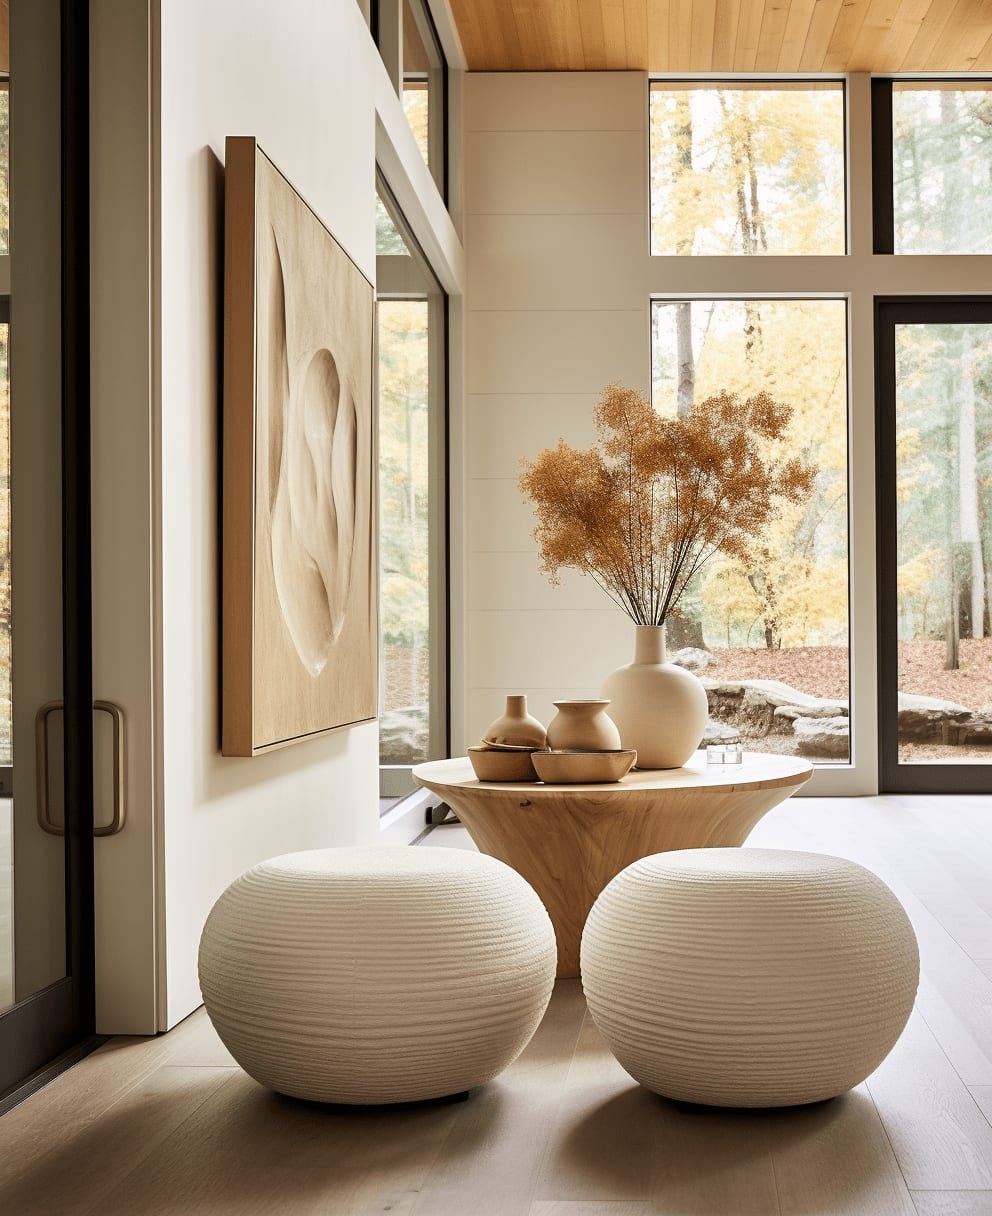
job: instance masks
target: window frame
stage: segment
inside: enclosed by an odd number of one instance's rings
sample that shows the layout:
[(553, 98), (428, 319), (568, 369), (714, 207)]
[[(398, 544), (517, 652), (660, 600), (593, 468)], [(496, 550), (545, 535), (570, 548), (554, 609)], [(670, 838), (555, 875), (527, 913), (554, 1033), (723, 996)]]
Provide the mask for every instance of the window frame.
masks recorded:
[(401, 104), (405, 78), (403, 59), (403, 43), (404, 3), (408, 3), (431, 66), (426, 76), (429, 100), (428, 123), (428, 169), (445, 205), (449, 203), (449, 102), (448, 61), (431, 8), (430, 0), (372, 0), (370, 28), (372, 35)]

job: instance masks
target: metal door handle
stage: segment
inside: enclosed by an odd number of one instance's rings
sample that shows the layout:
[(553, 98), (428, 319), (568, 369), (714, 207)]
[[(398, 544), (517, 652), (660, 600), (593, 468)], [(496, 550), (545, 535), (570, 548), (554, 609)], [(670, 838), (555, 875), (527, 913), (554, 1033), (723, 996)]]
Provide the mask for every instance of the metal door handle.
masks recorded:
[[(94, 827), (94, 837), (114, 836), (124, 828), (126, 817), (126, 732), (124, 709), (112, 702), (99, 700), (93, 703), (94, 710), (109, 713), (113, 727), (113, 791), (112, 816), (109, 823)], [(52, 712), (63, 709), (63, 702), (56, 700), (42, 705), (36, 715), (36, 765), (37, 817), (40, 828), (51, 835), (64, 836), (64, 827), (51, 819), (48, 777), (48, 719)]]

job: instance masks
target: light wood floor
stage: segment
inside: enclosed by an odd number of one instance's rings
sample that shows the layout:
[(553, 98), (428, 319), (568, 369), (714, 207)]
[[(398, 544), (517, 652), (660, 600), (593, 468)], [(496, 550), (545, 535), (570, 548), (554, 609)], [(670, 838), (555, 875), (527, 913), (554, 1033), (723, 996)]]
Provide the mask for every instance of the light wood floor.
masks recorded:
[[(158, 1040), (115, 1040), (0, 1120), (0, 1212), (5, 1216), (166, 1216), (364, 1216), (388, 1212), (404, 1216), (814, 1216), (992, 1216), (992, 799), (886, 798), (855, 800), (791, 800), (769, 814), (748, 843), (837, 853), (868, 864), (894, 888), (913, 918), (921, 945), (924, 974), (915, 1013), (900, 1044), (867, 1083), (843, 1098), (811, 1108), (752, 1113), (680, 1107), (644, 1092), (612, 1060), (586, 1014), (579, 980), (560, 981), (545, 1020), (526, 1052), (502, 1076), (463, 1103), (380, 1111), (326, 1109), (269, 1095), (235, 1067), (201, 1012)], [(471, 847), (460, 827), (432, 832), (425, 844)]]

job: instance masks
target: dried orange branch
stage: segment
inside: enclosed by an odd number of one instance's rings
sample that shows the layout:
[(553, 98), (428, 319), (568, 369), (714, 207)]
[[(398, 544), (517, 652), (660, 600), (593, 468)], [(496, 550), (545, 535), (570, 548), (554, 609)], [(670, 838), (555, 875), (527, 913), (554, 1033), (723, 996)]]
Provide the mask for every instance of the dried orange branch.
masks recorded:
[(764, 392), (744, 399), (725, 391), (698, 403), (684, 416), (664, 419), (641, 394), (614, 384), (607, 386), (594, 415), (599, 437), (594, 447), (581, 452), (563, 441), (521, 465), (520, 489), (532, 502), (538, 522), (534, 532), (543, 570), (555, 584), (565, 567), (590, 575), (637, 624), (661, 624), (676, 610), (687, 585), (707, 561), (720, 552), (747, 564), (769, 522), (777, 515), (782, 501), (803, 502), (812, 492), (816, 468), (798, 459), (769, 459), (763, 452), (783, 439), (793, 410)]

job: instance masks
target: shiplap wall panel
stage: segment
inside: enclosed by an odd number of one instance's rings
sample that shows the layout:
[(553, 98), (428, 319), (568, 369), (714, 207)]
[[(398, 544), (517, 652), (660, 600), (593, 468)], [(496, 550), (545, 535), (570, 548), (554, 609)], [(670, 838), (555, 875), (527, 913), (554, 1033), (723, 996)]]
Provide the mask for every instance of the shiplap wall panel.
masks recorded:
[[(533, 513), (516, 488), (520, 457), (532, 458), (562, 437), (584, 447), (593, 436), (592, 409), (606, 383), (614, 379), (645, 391), (650, 377), (648, 286), (639, 267), (647, 247), (647, 96), (642, 73), (468, 75), (464, 83), (464, 140), (466, 175), (466, 364), (468, 375), (465, 421), (467, 601), (463, 741), (474, 744), (511, 692), (527, 693), (532, 710), (546, 722), (558, 697), (595, 696), (605, 675), (630, 659), (633, 629), (605, 595), (573, 578), (556, 590), (538, 570)], [(595, 0), (582, 6), (582, 38), (605, 37), (607, 25)], [(687, 37), (691, 40), (692, 0), (687, 0)], [(612, 13), (615, 51), (620, 29)]]
[(649, 71), (653, 72), (944, 71), (986, 71), (992, 67), (992, 7), (984, 0), (561, 0), (537, 4), (528, 0), (450, 0), (469, 65), (475, 71)]

